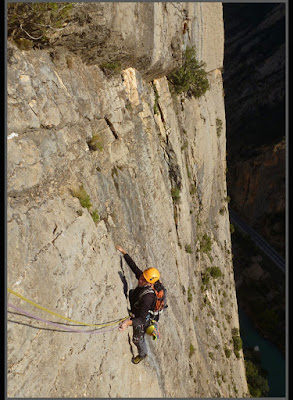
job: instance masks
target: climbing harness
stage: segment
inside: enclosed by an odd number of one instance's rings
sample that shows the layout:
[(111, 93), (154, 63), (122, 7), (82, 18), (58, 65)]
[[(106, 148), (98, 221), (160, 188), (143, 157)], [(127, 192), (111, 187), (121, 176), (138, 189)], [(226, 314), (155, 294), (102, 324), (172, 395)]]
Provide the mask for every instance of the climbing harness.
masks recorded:
[(129, 316), (126, 317), (110, 323), (96, 324), (89, 324), (82, 322), (76, 321), (69, 318), (64, 317), (39, 305), (35, 303), (21, 295), (14, 291), (8, 288), (7, 289), (8, 291), (18, 297), (32, 305), (48, 313), (70, 322), (81, 325), (85, 326), (100, 327), (100, 328), (109, 326), (119, 324), (129, 318)]
[[(138, 325), (136, 329), (134, 329), (134, 332), (138, 334), (138, 336), (134, 335), (134, 340), (139, 340), (140, 336), (140, 334), (144, 332), (150, 336), (152, 336), (153, 340), (161, 339), (160, 338), (160, 334), (157, 321), (151, 318), (151, 315), (149, 314), (146, 319), (146, 328), (143, 328), (143, 325)], [(136, 316), (130, 311), (129, 312), (129, 318), (132, 318)]]

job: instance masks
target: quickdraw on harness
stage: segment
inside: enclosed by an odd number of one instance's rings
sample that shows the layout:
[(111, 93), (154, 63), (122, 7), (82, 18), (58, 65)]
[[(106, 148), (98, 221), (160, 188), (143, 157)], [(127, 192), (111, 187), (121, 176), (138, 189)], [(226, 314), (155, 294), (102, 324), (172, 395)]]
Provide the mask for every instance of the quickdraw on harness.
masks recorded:
[(158, 322), (152, 319), (151, 321), (150, 319), (151, 324), (146, 328), (146, 333), (151, 336), (152, 336), (152, 339), (155, 340), (160, 339), (160, 334), (158, 326)]

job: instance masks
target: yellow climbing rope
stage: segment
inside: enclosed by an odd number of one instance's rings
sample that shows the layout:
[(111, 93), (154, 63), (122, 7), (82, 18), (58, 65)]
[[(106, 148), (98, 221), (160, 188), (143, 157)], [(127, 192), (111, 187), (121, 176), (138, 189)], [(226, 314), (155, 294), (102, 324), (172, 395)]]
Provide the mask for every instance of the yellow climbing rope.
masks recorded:
[(129, 318), (129, 316), (119, 320), (119, 321), (103, 324), (88, 324), (70, 319), (62, 316), (39, 305), (21, 295), (14, 291), (8, 288), (7, 289), (8, 291), (14, 295), (25, 301), (34, 306), (46, 312), (63, 319), (67, 321), (86, 326), (99, 327), (104, 327), (114, 325), (123, 321)]

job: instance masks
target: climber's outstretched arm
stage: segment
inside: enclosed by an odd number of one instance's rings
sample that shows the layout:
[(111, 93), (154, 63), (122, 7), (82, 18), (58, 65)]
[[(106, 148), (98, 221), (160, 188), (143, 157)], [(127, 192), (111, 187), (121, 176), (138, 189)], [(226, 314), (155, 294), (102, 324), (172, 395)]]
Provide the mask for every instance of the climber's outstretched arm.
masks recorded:
[(132, 259), (121, 246), (116, 246), (117, 250), (119, 250), (124, 256), (124, 258), (127, 263), (133, 272), (136, 276), (137, 279), (139, 279), (143, 272), (140, 270)]

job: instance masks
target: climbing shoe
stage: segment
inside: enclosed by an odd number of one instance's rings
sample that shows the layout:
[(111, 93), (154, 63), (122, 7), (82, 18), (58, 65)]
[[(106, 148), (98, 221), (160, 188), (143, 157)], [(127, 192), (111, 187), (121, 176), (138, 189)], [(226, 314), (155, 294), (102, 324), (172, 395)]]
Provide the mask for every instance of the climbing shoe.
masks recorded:
[(133, 364), (137, 364), (147, 357), (146, 355), (142, 357), (143, 356), (138, 355), (137, 356), (132, 358), (132, 362)]

